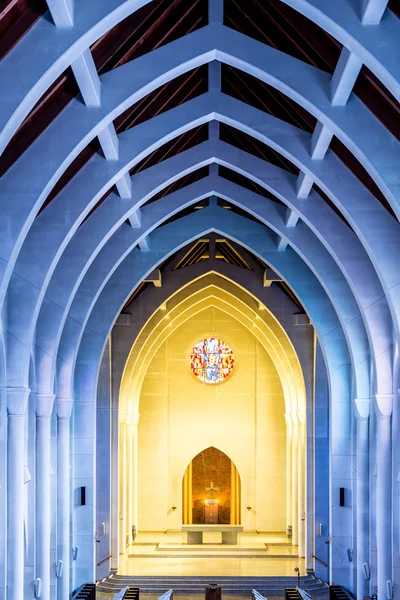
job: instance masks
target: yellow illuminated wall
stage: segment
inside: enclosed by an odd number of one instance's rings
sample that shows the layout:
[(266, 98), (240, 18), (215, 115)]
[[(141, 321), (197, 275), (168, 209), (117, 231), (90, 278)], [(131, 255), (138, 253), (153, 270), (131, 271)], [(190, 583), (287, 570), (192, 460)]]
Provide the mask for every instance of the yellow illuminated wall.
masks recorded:
[[(281, 384), (274, 364), (264, 348), (247, 327), (227, 313), (214, 307), (207, 307), (177, 327), (161, 345), (151, 361), (145, 376), (140, 397), (140, 416), (138, 430), (138, 526), (141, 531), (161, 531), (180, 528), (182, 521), (182, 481), (187, 465), (201, 450), (213, 446), (223, 451), (236, 464), (241, 480), (241, 521), (246, 529), (264, 531), (284, 531), (286, 527), (285, 464), (286, 441), (285, 408)], [(218, 335), (233, 348), (238, 366), (235, 375), (224, 384), (213, 386), (200, 383), (192, 376), (189, 367), (189, 353), (191, 345), (208, 335)]]

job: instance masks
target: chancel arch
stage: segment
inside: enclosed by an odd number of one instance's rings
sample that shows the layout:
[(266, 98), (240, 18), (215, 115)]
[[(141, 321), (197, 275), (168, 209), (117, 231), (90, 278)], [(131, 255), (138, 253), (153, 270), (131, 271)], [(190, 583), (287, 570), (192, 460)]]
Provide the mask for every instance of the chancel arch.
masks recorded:
[[(232, 293), (232, 286), (228, 286), (214, 277), (208, 285), (207, 278), (203, 283), (201, 290), (193, 291), (189, 288), (186, 293), (176, 295), (174, 306), (167, 312), (161, 308), (143, 328), (136, 340), (127, 359), (121, 383), (120, 408), (123, 413), (130, 411), (140, 414), (140, 396), (142, 383), (149, 363), (160, 346), (175, 329), (204, 309), (204, 304), (213, 303), (228, 314), (235, 317), (237, 321), (252, 331), (272, 356), (283, 383), (286, 401), (286, 412), (305, 410), (305, 389), (300, 366), (292, 344), (279, 325), (272, 323), (272, 315), (267, 310), (261, 310), (254, 299), (253, 308), (249, 310), (249, 299), (244, 303), (247, 294), (243, 291), (236, 291), (236, 298)], [(229, 291), (224, 291), (227, 287)]]
[[(133, 346), (126, 363), (120, 389), (119, 399), (122, 419), (126, 418), (128, 422), (136, 422), (136, 415), (143, 413), (139, 405), (135, 407), (135, 398), (140, 398), (141, 383), (137, 386), (136, 378), (142, 383), (146, 371), (139, 364), (145, 360), (147, 365), (151, 362), (158, 349), (169, 335), (185, 323), (189, 326), (192, 320), (206, 306), (217, 307), (228, 315), (235, 317), (238, 323), (246, 325), (270, 354), (279, 374), (285, 399), (285, 407), (283, 411), (287, 415), (293, 415), (293, 425), (297, 424), (298, 410), (303, 411), (305, 406), (305, 386), (300, 364), (291, 342), (276, 317), (283, 318), (279, 310), (275, 319), (268, 309), (264, 310), (260, 300), (248, 294), (244, 288), (244, 283), (254, 279), (252, 286), (257, 296), (256, 285), (261, 293), (266, 290), (262, 287), (263, 272), (259, 270), (256, 279), (249, 270), (241, 282), (243, 287), (239, 288), (226, 278), (241, 280), (240, 269), (236, 268), (236, 272), (224, 268), (224, 264), (216, 260), (210, 261), (215, 271), (221, 270), (224, 274), (222, 279), (214, 273), (198, 278), (193, 268), (189, 269), (189, 286), (178, 275), (185, 275), (186, 270), (169, 272), (176, 278), (176, 285), (184, 287), (169, 298), (164, 298), (162, 304), (139, 333), (137, 329), (137, 323), (133, 326), (131, 335), (128, 339)], [(287, 505), (289, 514), (287, 524), (293, 527), (294, 540), (297, 539), (297, 521), (292, 525), (293, 519), (291, 513), (290, 498), (288, 498)], [(121, 337), (117, 336), (118, 357), (121, 352)], [(172, 288), (167, 278), (164, 282), (167, 291)], [(146, 302), (142, 309), (132, 306), (132, 310), (138, 310), (142, 316)], [(211, 265), (197, 265), (193, 267), (205, 267), (209, 269)], [(129, 328), (116, 328), (120, 331), (128, 332)], [(238, 451), (236, 445), (229, 452)], [(265, 294), (265, 301), (272, 295)], [(200, 449), (202, 444), (201, 440), (197, 443)], [(303, 377), (309, 378), (308, 371)], [(140, 346), (144, 346), (144, 351), (140, 351)], [(291, 483), (292, 477), (290, 473), (288, 477)], [(130, 410), (134, 415), (129, 417)], [(276, 310), (275, 304), (271, 307)]]
[[(140, 397), (138, 424), (138, 480), (136, 485), (139, 490), (137, 517), (139, 529), (153, 527), (156, 519), (162, 519), (158, 526), (174, 529), (181, 523), (184, 509), (181, 504), (182, 476), (190, 459), (208, 443), (221, 449), (232, 459), (241, 475), (242, 498), (251, 509), (241, 509), (241, 520), (248, 529), (279, 531), (293, 525), (287, 522), (287, 495), (291, 495), (292, 490), (286, 490), (286, 445), (285, 396), (282, 382), (271, 358), (257, 339), (256, 329), (262, 328), (253, 312), (254, 325), (245, 326), (243, 313), (236, 319), (234, 307), (238, 300), (232, 297), (225, 310), (217, 295), (227, 295), (214, 289), (214, 298), (207, 289), (196, 293), (204, 298), (201, 303), (189, 295), (186, 305), (193, 308), (180, 324), (167, 312), (165, 341), (159, 342), (157, 351), (153, 352), (143, 382)], [(228, 382), (214, 386), (196, 381), (189, 371), (189, 348), (195, 337), (201, 338), (208, 326), (209, 336), (215, 328), (233, 348), (238, 362), (237, 371)], [(152, 463), (151, 448), (157, 448), (166, 434), (169, 441), (164, 452), (155, 452), (158, 457), (170, 454), (168, 476), (165, 475), (165, 461), (161, 465), (164, 471), (157, 480), (158, 490), (152, 501), (147, 492), (148, 485), (141, 485), (141, 462), (143, 471), (157, 472), (157, 462)], [(160, 402), (163, 394), (168, 395), (168, 435), (163, 428), (163, 411), (155, 413), (153, 402)], [(258, 455), (257, 463), (254, 445), (248, 441), (253, 427), (260, 427)], [(298, 490), (296, 467), (296, 479), (293, 483), (293, 492), (297, 497), (295, 505), (305, 505), (305, 489)], [(129, 417), (129, 393), (120, 417), (126, 421), (126, 428), (136, 420)], [(167, 362), (167, 381), (158, 378), (160, 361)], [(144, 458), (140, 456), (141, 435), (147, 444)], [(165, 514), (157, 513), (160, 497), (164, 498)], [(297, 390), (300, 395), (305, 383), (299, 378)], [(292, 409), (293, 418), (297, 424), (297, 407)], [(305, 531), (301, 531), (303, 540), (299, 547), (304, 548)], [(185, 308), (178, 305), (174, 310), (179, 313)], [(129, 369), (140, 373), (137, 364)], [(149, 331), (144, 330), (143, 338), (150, 337)], [(259, 414), (259, 421), (251, 421), (256, 418), (254, 411)], [(259, 489), (258, 486), (267, 486), (269, 491)], [(258, 470), (256, 490), (251, 482), (256, 480)], [(276, 470), (268, 474), (268, 468)], [(304, 455), (301, 463), (304, 469)], [(293, 528), (297, 531), (297, 522)]]

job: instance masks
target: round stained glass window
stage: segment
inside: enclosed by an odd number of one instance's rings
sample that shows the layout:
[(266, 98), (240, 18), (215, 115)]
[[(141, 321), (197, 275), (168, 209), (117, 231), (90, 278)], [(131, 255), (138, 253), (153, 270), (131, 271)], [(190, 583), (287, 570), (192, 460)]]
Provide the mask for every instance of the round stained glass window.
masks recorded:
[(190, 364), (192, 372), (196, 378), (203, 382), (211, 384), (221, 383), (227, 380), (233, 371), (235, 360), (232, 349), (222, 340), (214, 337), (210, 337), (202, 340), (194, 346), (190, 355)]

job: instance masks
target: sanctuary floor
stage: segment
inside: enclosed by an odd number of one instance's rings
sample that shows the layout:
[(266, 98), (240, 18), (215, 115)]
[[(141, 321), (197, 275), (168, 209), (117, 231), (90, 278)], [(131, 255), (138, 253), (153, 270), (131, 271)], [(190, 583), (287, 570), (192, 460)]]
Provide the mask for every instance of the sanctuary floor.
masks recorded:
[(134, 542), (127, 550), (127, 557), (121, 557), (118, 573), (122, 575), (145, 576), (153, 575), (166, 576), (283, 576), (293, 576), (295, 567), (299, 567), (302, 575), (306, 575), (304, 559), (298, 559), (297, 546), (292, 546), (284, 533), (239, 533), (237, 546), (219, 544), (220, 534), (206, 533), (203, 545), (186, 545), (186, 534), (176, 531), (168, 532), (153, 532), (139, 533)]

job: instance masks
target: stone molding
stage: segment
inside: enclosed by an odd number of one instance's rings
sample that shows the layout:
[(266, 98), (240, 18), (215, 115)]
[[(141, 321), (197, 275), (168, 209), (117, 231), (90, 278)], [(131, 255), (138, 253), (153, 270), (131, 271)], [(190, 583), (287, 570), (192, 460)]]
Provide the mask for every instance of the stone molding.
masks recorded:
[(291, 413), (285, 413), (284, 415), (286, 422), (286, 423), (288, 427), (292, 427), (292, 417)]
[(56, 403), (57, 405), (57, 415), (58, 419), (70, 419), (71, 417), (73, 405), (74, 403), (73, 398), (61, 397), (57, 397)]
[(394, 399), (398, 396), (396, 393), (384, 394), (375, 394), (375, 410), (377, 419), (390, 419), (392, 414), (393, 407), (393, 403)]
[(370, 408), (371, 402), (370, 398), (356, 398), (353, 402), (355, 417), (357, 421), (368, 420), (370, 415)]
[(7, 407), (8, 415), (16, 416), (20, 416), (25, 415), (28, 405), (29, 395), (31, 391), (29, 387), (6, 387), (7, 397)]
[(298, 410), (296, 411), (297, 417), (297, 419), (299, 423), (304, 425), (306, 421), (306, 410)]
[(127, 425), (136, 426), (138, 425), (139, 421), (140, 414), (136, 412), (134, 413), (130, 413), (129, 410), (126, 419), (126, 423)]
[(53, 411), (55, 394), (49, 393), (36, 392), (34, 395), (35, 397), (35, 401), (36, 407), (35, 405), (36, 414), (37, 418), (51, 418), (51, 416)]

